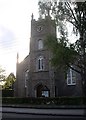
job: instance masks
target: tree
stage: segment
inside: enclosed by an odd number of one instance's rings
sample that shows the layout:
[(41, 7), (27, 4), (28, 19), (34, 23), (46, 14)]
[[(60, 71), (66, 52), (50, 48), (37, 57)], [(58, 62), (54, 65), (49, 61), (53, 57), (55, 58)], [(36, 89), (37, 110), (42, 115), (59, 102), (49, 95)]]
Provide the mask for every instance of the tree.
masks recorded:
[(12, 73), (11, 72), (5, 80), (5, 84), (3, 85), (3, 89), (13, 89), (13, 86), (16, 79), (14, 74)]
[(52, 6), (51, 2), (47, 1), (49, 2), (43, 2), (39, 1), (38, 3), (39, 7), (39, 13), (41, 18), (42, 18), (44, 14), (44, 17), (50, 14), (51, 6)]
[(5, 77), (5, 71), (0, 65), (0, 91), (2, 88), (3, 83), (4, 84), (5, 79), (6, 75)]
[(0, 67), (0, 82), (3, 81), (4, 81), (5, 77), (5, 70), (1, 68), (1, 65)]
[[(48, 37), (47, 42), (47, 44), (50, 49), (53, 53), (53, 57), (52, 59), (54, 66), (58, 66), (62, 65), (66, 68), (69, 67), (77, 72), (81, 75), (82, 85), (84, 95), (86, 96), (86, 2), (61, 2), (57, 3), (56, 1), (53, 1), (51, 5), (51, 9), (52, 13), (53, 16), (56, 21), (57, 27), (58, 25), (60, 33), (60, 37), (59, 39), (55, 38)], [(75, 43), (71, 43), (67, 38), (67, 34), (64, 23), (67, 24), (68, 22), (72, 24), (73, 26), (73, 30), (74, 34), (78, 35), (79, 36), (79, 40), (78, 38)], [(58, 35), (57, 36), (58, 38)], [(73, 67), (74, 66), (76, 67)]]

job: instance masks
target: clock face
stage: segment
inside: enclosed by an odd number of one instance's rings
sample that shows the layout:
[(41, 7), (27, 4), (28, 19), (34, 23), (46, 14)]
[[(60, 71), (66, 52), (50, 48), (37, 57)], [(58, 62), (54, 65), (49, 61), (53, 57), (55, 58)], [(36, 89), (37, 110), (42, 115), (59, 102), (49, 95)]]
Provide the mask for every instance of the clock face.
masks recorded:
[(42, 31), (42, 26), (38, 26), (37, 29), (38, 32)]

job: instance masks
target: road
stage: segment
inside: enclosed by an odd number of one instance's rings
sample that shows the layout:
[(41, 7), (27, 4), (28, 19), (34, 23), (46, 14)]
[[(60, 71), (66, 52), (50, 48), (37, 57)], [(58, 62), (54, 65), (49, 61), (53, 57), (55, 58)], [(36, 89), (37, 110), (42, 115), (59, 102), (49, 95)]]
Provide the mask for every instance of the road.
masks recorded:
[(85, 120), (85, 118), (81, 116), (66, 116), (68, 115), (64, 116), (65, 115), (60, 116), (56, 115), (36, 115), (26, 114), (12, 113), (3, 113), (2, 116), (2, 120), (21, 120), (19, 119), (24, 120), (40, 120), (38, 119), (42, 120), (40, 119), (44, 120), (48, 120), (46, 119), (51, 120), (55, 120), (53, 119), (58, 120)]
[(3, 111), (2, 116), (2, 120), (20, 120), (18, 119), (23, 120), (28, 120), (26, 119), (33, 120), (42, 120), (40, 119), (44, 120), (48, 120), (46, 119), (51, 120), (55, 120), (53, 119), (58, 120), (86, 120), (85, 117), (83, 117), (85, 114), (84, 115), (85, 111), (86, 110), (79, 108), (81, 109), (75, 109), (71, 108), (73, 109), (67, 109), (69, 108), (65, 109), (66, 108), (62, 109), (63, 108), (59, 109), (58, 108), (54, 109), (53, 108), (51, 109), (47, 109), (43, 108), (45, 109), (40, 108), (42, 109), (37, 108), (39, 109), (35, 108), (22, 108), (16, 107), (18, 108), (12, 107), (2, 107), (2, 113)]

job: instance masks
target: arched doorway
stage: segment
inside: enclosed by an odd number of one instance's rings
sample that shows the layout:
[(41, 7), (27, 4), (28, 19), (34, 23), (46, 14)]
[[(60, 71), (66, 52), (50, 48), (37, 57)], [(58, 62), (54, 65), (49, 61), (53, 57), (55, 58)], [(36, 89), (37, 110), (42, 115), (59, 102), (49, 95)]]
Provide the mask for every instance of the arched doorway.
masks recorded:
[(47, 88), (48, 87), (41, 84), (37, 86), (36, 89), (36, 97), (49, 97), (50, 95), (50, 90)]
[(37, 85), (37, 97), (42, 97), (42, 91), (43, 85), (41, 83), (38, 87)]

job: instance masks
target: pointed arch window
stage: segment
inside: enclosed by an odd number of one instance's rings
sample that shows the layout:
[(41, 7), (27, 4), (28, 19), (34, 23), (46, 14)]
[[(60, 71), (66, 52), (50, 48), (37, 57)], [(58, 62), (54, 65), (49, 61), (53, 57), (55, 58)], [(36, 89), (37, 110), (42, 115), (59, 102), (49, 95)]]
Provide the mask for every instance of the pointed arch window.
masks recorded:
[(26, 70), (25, 73), (25, 87), (27, 87), (27, 82), (29, 78), (29, 70)]
[(40, 39), (38, 41), (38, 47), (39, 51), (41, 49), (43, 49), (43, 41), (44, 40)]
[(37, 66), (38, 64), (38, 69), (39, 71), (44, 69), (44, 59), (41, 55), (38, 59), (38, 63)]

